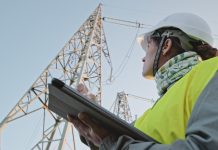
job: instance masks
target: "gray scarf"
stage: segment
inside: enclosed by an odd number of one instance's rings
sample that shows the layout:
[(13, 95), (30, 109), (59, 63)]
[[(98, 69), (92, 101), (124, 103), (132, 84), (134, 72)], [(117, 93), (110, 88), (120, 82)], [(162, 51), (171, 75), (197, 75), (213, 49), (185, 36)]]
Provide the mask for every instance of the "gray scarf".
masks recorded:
[(156, 74), (155, 75), (155, 80), (157, 85), (158, 93), (161, 96), (177, 81), (190, 71), (192, 68), (194, 66), (200, 62), (201, 61), (200, 57), (197, 53), (192, 51), (188, 51), (178, 55), (172, 58), (168, 61), (160, 68), (158, 70)]

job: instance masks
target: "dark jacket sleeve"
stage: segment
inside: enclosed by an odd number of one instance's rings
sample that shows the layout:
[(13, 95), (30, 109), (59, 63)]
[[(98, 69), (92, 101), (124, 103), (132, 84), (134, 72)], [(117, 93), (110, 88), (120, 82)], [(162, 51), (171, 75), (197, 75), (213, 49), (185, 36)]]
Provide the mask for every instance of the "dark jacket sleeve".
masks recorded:
[(100, 150), (110, 150), (114, 149), (125, 150), (217, 150), (218, 148), (218, 74), (217, 72), (208, 84), (199, 97), (194, 107), (190, 117), (186, 131), (186, 136), (185, 140), (178, 140), (173, 143), (169, 145), (163, 144), (159, 144), (152, 142), (137, 141), (128, 136), (123, 135), (123, 136), (118, 137), (118, 139), (110, 137), (105, 138), (100, 146)]
[(80, 135), (80, 138), (81, 142), (88, 146), (90, 149), (91, 150), (97, 150), (100, 148), (96, 146), (91, 142), (84, 137)]

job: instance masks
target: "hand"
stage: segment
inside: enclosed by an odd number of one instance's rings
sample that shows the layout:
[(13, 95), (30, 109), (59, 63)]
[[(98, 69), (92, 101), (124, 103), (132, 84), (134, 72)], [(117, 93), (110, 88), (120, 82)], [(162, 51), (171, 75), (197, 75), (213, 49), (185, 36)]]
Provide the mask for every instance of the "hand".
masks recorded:
[(84, 84), (80, 83), (81, 84), (78, 84), (76, 88), (78, 92), (84, 95), (86, 95), (88, 93), (88, 89)]
[(90, 93), (88, 93), (88, 89), (85, 85), (80, 83), (79, 85), (78, 83), (76, 90), (77, 88), (77, 91), (87, 97), (95, 102), (96, 102), (96, 96), (94, 94)]
[(68, 120), (73, 123), (73, 124), (80, 134), (80, 135), (84, 137), (95, 145), (98, 146), (100, 145), (102, 141), (105, 137), (110, 135), (111, 134), (108, 130), (97, 123), (94, 122), (88, 114), (82, 112), (78, 114), (78, 117), (74, 117), (70, 115), (68, 115)]

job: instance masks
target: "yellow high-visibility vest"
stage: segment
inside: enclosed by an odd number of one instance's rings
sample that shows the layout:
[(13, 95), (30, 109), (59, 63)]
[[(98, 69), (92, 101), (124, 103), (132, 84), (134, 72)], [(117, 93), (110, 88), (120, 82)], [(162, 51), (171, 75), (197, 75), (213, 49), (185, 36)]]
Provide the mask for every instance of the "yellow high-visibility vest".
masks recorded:
[(215, 74), (218, 69), (218, 57), (217, 57), (204, 61), (193, 67), (193, 69), (182, 78), (173, 85), (159, 100), (155, 105), (144, 113), (141, 117), (137, 119), (134, 126), (148, 135), (152, 137), (158, 141), (163, 144), (169, 144), (179, 139), (185, 139), (186, 128), (193, 108), (199, 96), (209, 82)]

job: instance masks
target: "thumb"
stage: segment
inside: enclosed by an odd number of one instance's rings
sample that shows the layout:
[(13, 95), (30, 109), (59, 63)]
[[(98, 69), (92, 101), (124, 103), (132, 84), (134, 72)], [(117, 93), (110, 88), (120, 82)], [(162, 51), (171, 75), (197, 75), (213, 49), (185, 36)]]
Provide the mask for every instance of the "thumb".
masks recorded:
[(88, 88), (83, 84), (81, 83), (77, 85), (77, 88), (76, 88), (79, 93), (86, 95), (88, 92)]
[(78, 118), (86, 125), (94, 130), (99, 126), (94, 122), (92, 121), (89, 115), (83, 112), (78, 114)]
[(86, 96), (89, 98), (89, 99), (95, 102), (97, 102), (97, 98), (94, 94), (90, 93)]

